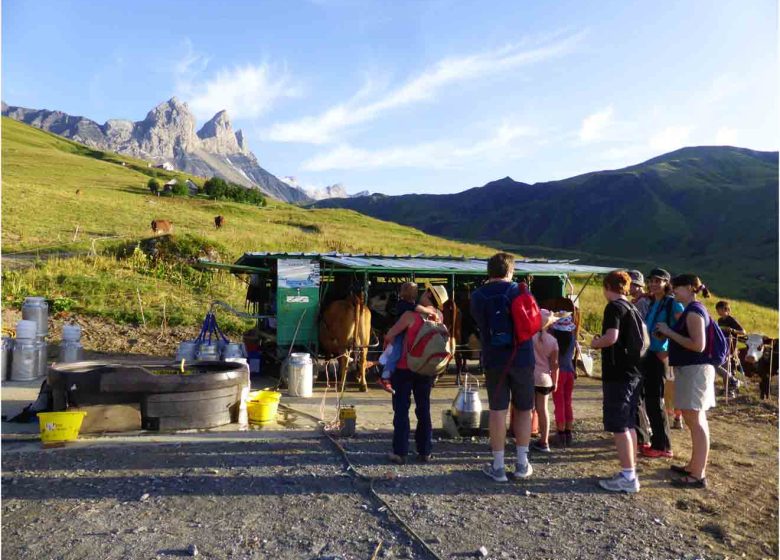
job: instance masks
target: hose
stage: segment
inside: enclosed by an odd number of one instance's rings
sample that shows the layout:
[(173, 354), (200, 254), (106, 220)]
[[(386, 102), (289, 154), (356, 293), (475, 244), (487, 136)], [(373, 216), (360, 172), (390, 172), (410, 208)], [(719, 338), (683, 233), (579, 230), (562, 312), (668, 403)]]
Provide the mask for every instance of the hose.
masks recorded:
[(375, 490), (374, 485), (377, 479), (360, 472), (351, 461), (347, 452), (339, 442), (325, 429), (321, 420), (310, 414), (280, 403), (279, 407), (314, 420), (321, 428), (322, 433), (336, 449), (340, 455), (347, 468), (347, 472), (357, 479), (369, 483), (369, 494), (384, 507), (389, 514), (396, 520), (406, 534), (419, 544), (434, 560), (444, 560), (443, 557), (434, 551), (427, 543)]

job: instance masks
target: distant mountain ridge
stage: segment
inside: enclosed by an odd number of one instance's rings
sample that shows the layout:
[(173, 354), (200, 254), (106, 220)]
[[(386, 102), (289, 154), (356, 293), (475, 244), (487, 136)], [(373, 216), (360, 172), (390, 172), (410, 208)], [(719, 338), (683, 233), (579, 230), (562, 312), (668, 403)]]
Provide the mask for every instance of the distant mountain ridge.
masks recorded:
[(501, 244), (529, 255), (528, 248), (538, 248), (538, 252), (570, 251), (612, 257), (612, 265), (639, 259), (644, 263), (666, 264), (676, 272), (698, 272), (717, 287), (719, 282), (736, 295), (743, 295), (760, 302), (776, 304), (778, 271), (778, 153), (723, 146), (684, 148), (623, 169), (593, 172), (566, 179), (533, 184), (518, 182), (508, 177), (454, 194), (385, 196), (376, 194), (366, 197), (318, 201), (312, 206), (322, 208), (348, 208), (373, 217), (416, 227), (427, 233), (459, 240)]
[(347, 192), (345, 186), (339, 183), (319, 188), (315, 187), (307, 187), (299, 183), (295, 177), (286, 176), (279, 178), (284, 182), (294, 188), (302, 190), (312, 199), (316, 201), (334, 198), (349, 198), (370, 195), (369, 191), (365, 190), (359, 192), (351, 195)]
[(102, 125), (84, 117), (69, 115), (60, 111), (41, 110), (12, 106), (2, 103), (2, 114), (22, 122), (101, 150), (106, 150), (141, 158), (156, 164), (169, 163), (178, 170), (205, 177), (215, 176), (249, 187), (258, 188), (272, 197), (288, 202), (306, 202), (311, 200), (305, 191), (291, 187), (261, 167), (255, 155), (248, 149), (242, 130), (234, 131), (226, 111), (220, 111), (196, 132), (196, 120), (186, 104), (173, 97), (150, 111), (144, 120), (135, 122), (127, 120), (111, 119)]

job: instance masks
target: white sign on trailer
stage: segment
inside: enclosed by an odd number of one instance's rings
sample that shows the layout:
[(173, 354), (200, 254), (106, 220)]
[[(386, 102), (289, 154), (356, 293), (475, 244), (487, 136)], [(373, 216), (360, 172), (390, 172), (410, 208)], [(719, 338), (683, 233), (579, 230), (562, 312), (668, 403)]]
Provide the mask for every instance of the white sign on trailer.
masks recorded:
[(319, 262), (315, 260), (303, 259), (278, 259), (277, 264), (278, 288), (318, 288), (320, 283), (320, 275)]

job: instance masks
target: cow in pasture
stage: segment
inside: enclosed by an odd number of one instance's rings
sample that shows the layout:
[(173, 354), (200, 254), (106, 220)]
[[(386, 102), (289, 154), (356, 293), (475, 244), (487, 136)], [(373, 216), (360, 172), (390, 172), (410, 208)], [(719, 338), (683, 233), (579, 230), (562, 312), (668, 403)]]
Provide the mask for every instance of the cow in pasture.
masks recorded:
[(365, 304), (362, 289), (353, 288), (352, 292), (344, 299), (335, 300), (328, 304), (322, 314), (319, 326), (319, 335), (320, 347), (327, 358), (337, 358), (339, 366), (339, 377), (342, 381), (342, 389), (346, 380), (347, 367), (350, 353), (355, 350), (357, 357), (357, 365), (358, 379), (361, 391), (367, 391), (366, 372), (368, 347), (370, 343), (371, 329), (371, 312)]
[(219, 215), (214, 218), (214, 222), (216, 229), (219, 229), (224, 225), (225, 221), (224, 217), (220, 215)]
[(751, 334), (741, 340), (746, 343), (747, 347), (739, 352), (741, 364), (746, 375), (758, 375), (759, 379), (760, 399), (767, 399), (770, 395), (770, 377), (778, 375), (778, 339), (755, 334)]
[(165, 234), (173, 232), (173, 223), (168, 220), (158, 220), (160, 219), (151, 221), (151, 228), (154, 234), (162, 233)]

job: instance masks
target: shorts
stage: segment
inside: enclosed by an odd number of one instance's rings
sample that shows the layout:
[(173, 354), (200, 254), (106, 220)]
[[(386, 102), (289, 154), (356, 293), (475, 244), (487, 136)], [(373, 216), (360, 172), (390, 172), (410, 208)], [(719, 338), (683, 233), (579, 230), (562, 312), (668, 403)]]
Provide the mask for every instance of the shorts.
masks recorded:
[(515, 409), (521, 411), (529, 411), (534, 409), (535, 396), (534, 385), (534, 365), (521, 367), (499, 368), (486, 369), (485, 376), (489, 405), (489, 409), (493, 411), (503, 411), (509, 408), (510, 400)]
[(535, 393), (537, 394), (544, 395), (548, 395), (552, 393), (554, 388), (552, 386), (544, 387), (539, 386), (535, 386)]
[(605, 431), (615, 433), (621, 433), (636, 427), (637, 410), (638, 406), (640, 377), (630, 377), (622, 381), (610, 381), (602, 383), (603, 397), (603, 422)]
[(675, 367), (676, 382), (674, 402), (676, 409), (685, 410), (707, 410), (715, 406), (715, 368), (708, 364), (692, 365)]

